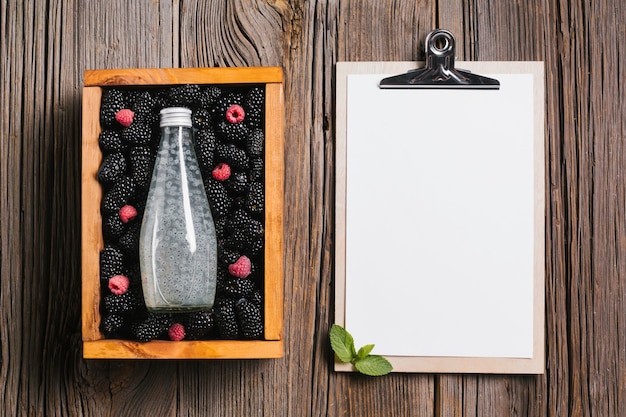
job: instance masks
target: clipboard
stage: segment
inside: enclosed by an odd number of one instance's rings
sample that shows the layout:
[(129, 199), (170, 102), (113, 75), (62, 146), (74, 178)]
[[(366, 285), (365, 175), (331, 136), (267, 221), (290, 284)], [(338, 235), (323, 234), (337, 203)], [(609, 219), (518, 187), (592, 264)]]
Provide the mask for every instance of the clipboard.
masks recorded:
[[(454, 64), (454, 37), (436, 30), (427, 41), (427, 62), (337, 62), (335, 278), (335, 322), (353, 334), (356, 345), (375, 344), (373, 353), (387, 357), (396, 372), (534, 374), (544, 373), (545, 222), (544, 101), (544, 62), (459, 62), (460, 76), (484, 77), (489, 84), (437, 84), (437, 77), (449, 83)], [(354, 371), (354, 366), (335, 361), (335, 371)], [(383, 89), (381, 80), (393, 79), (401, 85)], [(419, 86), (401, 84), (422, 74)], [(434, 42), (443, 35), (443, 46)], [(433, 58), (431, 47), (440, 55)]]

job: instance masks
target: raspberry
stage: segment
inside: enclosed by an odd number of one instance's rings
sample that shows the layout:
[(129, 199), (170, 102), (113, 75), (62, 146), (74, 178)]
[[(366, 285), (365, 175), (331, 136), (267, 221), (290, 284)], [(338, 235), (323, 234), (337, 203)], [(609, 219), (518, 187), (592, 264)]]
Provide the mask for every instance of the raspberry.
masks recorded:
[(129, 278), (124, 275), (115, 275), (110, 278), (108, 283), (108, 287), (111, 292), (116, 295), (121, 295), (127, 292), (129, 285)]
[(263, 326), (262, 315), (260, 307), (244, 298), (242, 298), (236, 302), (235, 308), (238, 321), (241, 327), (241, 332), (244, 338), (249, 339), (255, 339), (260, 338), (263, 334)]
[(237, 104), (233, 104), (228, 107), (225, 113), (226, 120), (230, 123), (234, 124), (239, 123), (243, 121), (245, 117), (245, 112), (242, 106)]
[(185, 328), (182, 324), (178, 323), (173, 323), (170, 327), (168, 331), (168, 335), (171, 340), (175, 341), (179, 341), (184, 339), (185, 337)]
[(127, 204), (121, 208), (119, 212), (119, 216), (121, 220), (123, 223), (127, 223), (134, 219), (137, 215), (137, 211), (135, 207)]
[(100, 183), (106, 186), (111, 185), (119, 179), (126, 170), (127, 166), (125, 156), (121, 153), (113, 153), (105, 157), (102, 162), (97, 173), (97, 176)]
[(246, 256), (242, 255), (236, 262), (228, 266), (228, 270), (231, 275), (238, 278), (245, 278), (249, 276), (251, 271), (251, 263), (250, 259)]
[(213, 312), (209, 310), (210, 311), (205, 311), (190, 313), (186, 325), (186, 331), (187, 339), (192, 340), (196, 340), (202, 338), (207, 337), (209, 333), (213, 330), (214, 326), (214, 317)]
[(231, 169), (229, 165), (225, 163), (218, 163), (218, 165), (213, 169), (212, 173), (212, 177), (217, 180), (220, 181), (224, 181), (228, 179), (230, 177), (231, 173)]
[(131, 125), (133, 121), (135, 113), (132, 110), (128, 109), (121, 109), (115, 114), (115, 118), (117, 122), (121, 125), (125, 127), (127, 127)]

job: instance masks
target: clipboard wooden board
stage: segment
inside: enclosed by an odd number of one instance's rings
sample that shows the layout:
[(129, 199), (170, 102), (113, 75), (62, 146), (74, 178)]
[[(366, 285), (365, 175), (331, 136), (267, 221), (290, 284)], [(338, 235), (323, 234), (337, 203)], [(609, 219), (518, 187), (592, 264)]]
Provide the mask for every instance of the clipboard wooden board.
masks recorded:
[[(336, 68), (336, 129), (335, 322), (353, 334), (356, 346), (375, 344), (373, 353), (387, 357), (396, 372), (537, 374), (544, 373), (545, 178), (544, 145), (544, 68), (542, 62), (457, 62), (457, 67), (500, 80), (500, 90), (380, 90), (378, 80), (421, 67), (419, 62), (338, 62)], [(335, 371), (354, 371), (354, 366), (335, 361)]]

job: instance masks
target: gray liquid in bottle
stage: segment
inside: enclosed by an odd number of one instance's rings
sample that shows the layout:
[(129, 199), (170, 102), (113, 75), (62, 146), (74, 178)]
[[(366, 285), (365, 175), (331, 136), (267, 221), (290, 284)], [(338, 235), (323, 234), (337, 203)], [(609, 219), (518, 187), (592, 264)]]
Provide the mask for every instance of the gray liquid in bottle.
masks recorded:
[(170, 108), (163, 111), (161, 116), (162, 135), (146, 204), (140, 236), (139, 249), (143, 293), (147, 308), (151, 311), (170, 312), (204, 310), (212, 307), (216, 289), (217, 251), (216, 233), (200, 170), (193, 147), (190, 118), (188, 126), (164, 126), (164, 112), (179, 110)]

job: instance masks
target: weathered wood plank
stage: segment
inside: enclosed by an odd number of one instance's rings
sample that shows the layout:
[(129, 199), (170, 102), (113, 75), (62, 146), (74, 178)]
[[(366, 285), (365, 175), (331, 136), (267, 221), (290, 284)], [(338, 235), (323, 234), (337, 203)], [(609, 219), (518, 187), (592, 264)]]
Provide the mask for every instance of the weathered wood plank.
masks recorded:
[[(526, 416), (626, 416), (626, 329), (623, 318), (626, 312), (626, 187), (624, 78), (626, 8), (621, 0), (571, 2), (563, 0), (508, 2), (480, 0), (358, 1), (237, 0), (233, 2), (209, 1), (70, 1), (28, 2), (0, 0), (0, 289), (0, 379), (4, 380), (0, 409), (3, 415), (82, 416), (125, 415), (219, 415)], [(546, 317), (547, 370), (545, 376), (392, 375), (378, 379), (333, 372), (327, 339), (333, 303), (333, 64), (338, 60), (422, 60), (424, 38), (436, 26), (452, 29), (457, 37), (459, 59), (546, 61), (547, 236)], [(266, 361), (202, 361), (198, 362), (90, 361), (80, 360), (80, 228), (80, 88), (84, 69), (194, 66), (254, 66), (277, 65), (285, 68), (285, 191), (285, 295), (285, 316), (286, 358)]]

